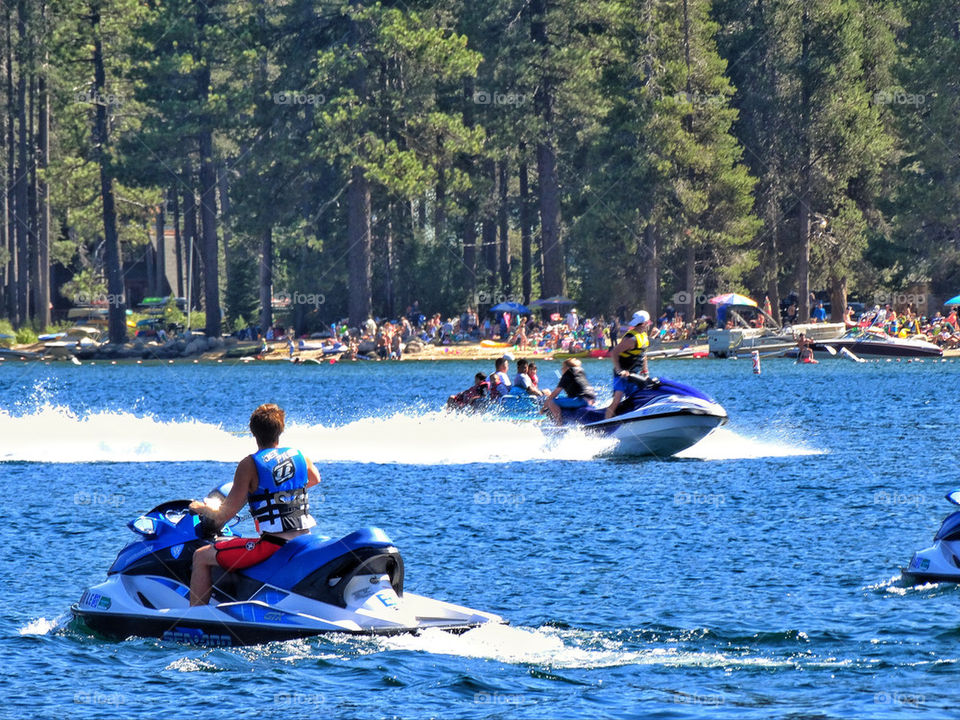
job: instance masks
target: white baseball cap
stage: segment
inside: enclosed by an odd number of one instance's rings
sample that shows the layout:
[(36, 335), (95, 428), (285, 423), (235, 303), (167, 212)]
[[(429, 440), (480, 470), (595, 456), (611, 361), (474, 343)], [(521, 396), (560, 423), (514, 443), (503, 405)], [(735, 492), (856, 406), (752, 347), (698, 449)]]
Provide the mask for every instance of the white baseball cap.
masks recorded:
[(650, 316), (648, 312), (644, 310), (640, 310), (635, 312), (630, 322), (630, 326), (634, 326), (643, 323), (650, 322)]

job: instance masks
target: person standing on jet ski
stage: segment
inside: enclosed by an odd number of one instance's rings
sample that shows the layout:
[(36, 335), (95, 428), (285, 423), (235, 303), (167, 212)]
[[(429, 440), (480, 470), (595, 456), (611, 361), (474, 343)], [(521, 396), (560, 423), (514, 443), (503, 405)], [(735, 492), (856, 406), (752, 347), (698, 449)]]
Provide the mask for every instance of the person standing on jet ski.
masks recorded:
[(649, 375), (648, 363), (646, 352), (650, 344), (646, 329), (651, 317), (647, 311), (641, 310), (634, 313), (630, 323), (630, 328), (610, 354), (614, 366), (613, 397), (605, 412), (605, 419), (613, 418), (617, 408), (625, 396), (636, 390), (636, 386), (629, 378), (630, 374), (639, 369), (644, 377)]
[(321, 482), (319, 473), (311, 461), (298, 450), (279, 446), (279, 439), (285, 427), (285, 412), (274, 404), (265, 404), (258, 407), (250, 417), (249, 427), (257, 443), (258, 451), (242, 459), (237, 466), (231, 491), (218, 508), (196, 501), (190, 504), (189, 510), (208, 518), (218, 529), (238, 513), (244, 504), (248, 504), (260, 538), (233, 538), (200, 548), (194, 552), (190, 590), (190, 605), (206, 605), (209, 601), (212, 589), (212, 568), (217, 565), (226, 570), (244, 569), (267, 559), (290, 539), (308, 532), (316, 523), (309, 511), (307, 489)]

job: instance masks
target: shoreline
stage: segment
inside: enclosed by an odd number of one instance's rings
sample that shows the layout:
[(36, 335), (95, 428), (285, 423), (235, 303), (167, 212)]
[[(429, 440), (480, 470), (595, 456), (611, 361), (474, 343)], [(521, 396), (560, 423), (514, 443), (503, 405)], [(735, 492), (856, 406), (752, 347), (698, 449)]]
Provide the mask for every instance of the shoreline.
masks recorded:
[[(72, 352), (55, 352), (40, 343), (0, 348), (0, 362), (63, 362), (83, 365), (101, 363), (145, 364), (222, 363), (253, 363), (336, 364), (343, 362), (430, 362), (455, 360), (491, 362), (505, 355), (518, 359), (553, 361), (572, 356), (570, 352), (542, 348), (490, 347), (475, 343), (458, 343), (446, 346), (425, 345), (417, 352), (405, 352), (399, 360), (381, 360), (377, 358), (346, 360), (339, 354), (326, 354), (321, 350), (296, 350), (291, 358), (287, 342), (267, 342), (269, 351), (261, 355), (257, 352), (262, 346), (259, 342), (235, 343), (203, 352), (171, 355), (161, 352), (163, 347), (145, 345), (139, 348), (130, 342), (122, 348), (114, 348), (92, 357), (77, 358)], [(707, 344), (687, 346), (675, 344), (653, 350), (650, 359), (716, 359), (707, 355)], [(960, 358), (960, 349), (943, 350), (942, 360)], [(908, 362), (929, 360), (936, 363), (939, 359), (927, 358), (892, 358), (893, 361)], [(678, 354), (682, 348), (685, 354)]]

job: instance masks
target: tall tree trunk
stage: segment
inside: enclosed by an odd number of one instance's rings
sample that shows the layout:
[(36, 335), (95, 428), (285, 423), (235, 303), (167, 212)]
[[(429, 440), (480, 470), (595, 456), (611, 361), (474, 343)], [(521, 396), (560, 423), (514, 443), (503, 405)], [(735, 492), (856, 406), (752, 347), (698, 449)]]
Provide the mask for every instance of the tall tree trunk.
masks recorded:
[[(109, 140), (106, 102), (97, 102), (94, 133), (97, 159), (99, 167), (104, 228), (106, 274), (110, 301), (108, 308), (110, 343), (122, 343), (126, 341), (126, 320), (120, 248), (117, 227), (112, 173), (108, 164), (107, 147)], [(94, 37), (94, 49), (95, 97), (100, 98), (106, 97), (104, 60), (101, 36), (99, 3), (91, 6), (91, 20)]]
[(176, 288), (171, 290), (178, 297), (185, 297), (185, 292), (183, 238), (181, 230), (180, 203), (179, 194), (174, 186), (167, 191), (172, 205), (173, 214), (174, 246), (176, 265)]
[(800, 65), (801, 71), (801, 91), (800, 104), (801, 124), (800, 135), (801, 147), (799, 153), (802, 165), (800, 169), (799, 192), (798, 242), (799, 254), (796, 273), (797, 277), (799, 310), (798, 320), (802, 323), (808, 321), (810, 317), (809, 261), (810, 257), (811, 209), (811, 164), (813, 155), (812, 148), (812, 91), (809, 64), (811, 42), (808, 18), (807, 1), (803, 2), (802, 22), (802, 33)]
[[(217, 168), (217, 175), (220, 215), (222, 227), (225, 283), (227, 288), (232, 288), (235, 281), (232, 263), (232, 249), (231, 244), (232, 236), (230, 230), (230, 215), (231, 209), (229, 193), (229, 181), (226, 164), (220, 163)], [(231, 313), (231, 308), (227, 307), (227, 314)]]
[(520, 161), (518, 173), (519, 177), (519, 216), (521, 240), (521, 267), (523, 302), (528, 305), (531, 301), (532, 289), (532, 237), (528, 182), (528, 172), (526, 158), (526, 143), (520, 142), (518, 155)]
[[(49, 163), (50, 144), (49, 140), (50, 120), (50, 102), (47, 90), (47, 80), (45, 74), (39, 78), (39, 134), (38, 141), (40, 177), (38, 187), (39, 236), (38, 240), (39, 258), (39, 280), (38, 319), (42, 327), (50, 326), (51, 318), (50, 306), (51, 302), (50, 271), (50, 203), (49, 186), (46, 175)], [(44, 62), (44, 73), (48, 63)]]
[(556, 157), (554, 148), (546, 143), (540, 143), (537, 148), (538, 162), (538, 183), (541, 224), (541, 245), (543, 268), (542, 284), (544, 296), (563, 295), (566, 291), (563, 245), (560, 230), (560, 210), (559, 189), (556, 168)]
[(779, 215), (778, 196), (775, 184), (771, 191), (771, 196), (768, 201), (769, 208), (768, 221), (770, 225), (770, 240), (766, 254), (767, 295), (771, 305), (771, 313), (777, 324), (781, 323), (779, 289), (778, 285), (779, 267), (778, 249), (779, 241)]
[(842, 322), (847, 308), (847, 276), (839, 277), (833, 275), (830, 279), (830, 320), (833, 322)]
[(34, 323), (39, 326), (41, 311), (41, 294), (39, 232), (39, 217), (38, 202), (39, 198), (37, 165), (38, 155), (37, 135), (35, 122), (37, 114), (37, 83), (35, 75), (31, 74), (28, 87), (29, 106), (28, 111), (28, 135), (30, 143), (28, 193), (29, 231), (29, 255), (30, 315)]
[[(28, 159), (26, 76), (23, 61), (18, 71), (17, 94), (18, 126), (17, 159), (17, 167), (14, 180), (15, 210), (15, 224), (17, 247), (17, 316), (15, 322), (18, 328), (28, 321), (28, 282), (29, 268), (28, 245), (29, 212), (28, 207)], [(21, 48), (27, 44), (25, 23), (26, 7), (25, 0), (20, 0), (18, 7), (18, 37)]]
[(6, 266), (4, 291), (6, 315), (15, 324), (18, 314), (17, 291), (17, 250), (15, 224), (15, 195), (14, 191), (15, 171), (15, 99), (13, 77), (13, 67), (14, 59), (12, 41), (12, 4), (7, 3), (5, 19), (6, 43), (5, 53), (6, 77), (5, 138), (7, 151), (4, 177), (5, 225), (5, 247), (7, 251), (8, 259)]
[(349, 318), (351, 326), (358, 326), (371, 316), (371, 201), (369, 185), (360, 167), (353, 167), (351, 171), (351, 180), (348, 192), (349, 215), (348, 220), (349, 266)]
[(847, 280), (846, 276), (840, 277), (833, 275), (830, 277), (831, 299), (831, 321), (836, 323), (844, 321), (845, 312), (847, 304)]
[[(474, 295), (477, 288), (477, 222), (478, 206), (475, 188), (460, 194), (460, 205), (464, 211), (462, 222), (463, 264), (464, 264), (466, 289), (470, 295)], [(466, 77), (463, 82), (464, 118), (465, 126), (472, 129), (474, 125), (473, 98), (474, 86), (473, 78)], [(461, 156), (457, 163), (460, 170), (471, 179), (475, 178), (475, 171), (476, 163), (474, 158)]]
[(188, 165), (184, 170), (184, 176), (186, 185), (183, 191), (183, 239), (185, 286), (186, 294), (189, 299), (188, 311), (199, 307), (197, 280), (200, 270), (197, 266), (196, 257), (196, 250), (198, 245), (196, 200), (193, 188), (193, 174)]
[[(213, 154), (213, 138), (212, 119), (205, 113), (198, 138), (200, 158), (199, 176), (200, 186), (200, 209), (202, 232), (205, 314), (205, 333), (208, 338), (219, 338), (221, 334), (221, 309), (219, 295), (219, 243), (217, 225), (217, 179)], [(197, 81), (198, 97), (204, 107), (208, 100), (211, 76), (209, 58), (205, 56), (201, 58)], [(208, 5), (200, 2), (197, 11), (197, 27), (202, 44), (205, 40), (206, 30), (210, 22)]]
[[(697, 296), (696, 269), (696, 247), (691, 243), (686, 247), (685, 270), (685, 279), (684, 284), (686, 292), (689, 294), (689, 300), (684, 309), (686, 322), (691, 322), (695, 319)], [(658, 307), (650, 307), (651, 317), (656, 317), (659, 311)]]
[(433, 224), (434, 226), (434, 240), (439, 243), (445, 241), (446, 231), (446, 175), (445, 170), (442, 166), (438, 171), (438, 177), (435, 189), (435, 200)]
[(157, 263), (158, 268), (156, 286), (154, 289), (154, 295), (160, 297), (166, 297), (169, 291), (169, 285), (167, 279), (167, 252), (165, 232), (165, 198), (158, 209), (155, 219), (155, 239)]
[(644, 255), (642, 259), (643, 267), (643, 301), (644, 307), (654, 318), (658, 307), (659, 261), (658, 234), (653, 224), (647, 224), (644, 233)]
[(499, 270), (497, 239), (497, 178), (496, 165), (493, 160), (486, 160), (483, 164), (483, 172), (488, 188), (483, 205), (483, 216), (481, 228), (483, 250), (482, 254), (484, 267), (484, 275), (491, 277), (491, 284), (495, 285), (497, 274)]
[(395, 257), (393, 220), (394, 212), (394, 206), (389, 202), (387, 210), (385, 241), (385, 290), (386, 310), (387, 316), (391, 318), (395, 316), (395, 292), (394, 271)]
[(498, 166), (499, 174), (498, 182), (499, 190), (498, 216), (499, 234), (500, 285), (505, 293), (509, 295), (512, 290), (510, 247), (509, 240), (508, 203), (509, 199), (508, 192), (508, 185), (507, 160), (500, 161)]
[(463, 262), (467, 275), (466, 279), (468, 290), (472, 293), (477, 287), (476, 255), (477, 245), (477, 232), (472, 204), (468, 202), (465, 213), (463, 231)]
[[(541, 139), (537, 143), (537, 162), (539, 206), (541, 222), (541, 239), (543, 259), (542, 291), (544, 296), (561, 295), (566, 292), (565, 259), (561, 233), (560, 196), (556, 151), (553, 136), (553, 94), (552, 79), (545, 69), (540, 76), (535, 95), (535, 108), (542, 125)], [(531, 0), (531, 39), (540, 49), (540, 54), (545, 67), (550, 54), (546, 21), (547, 0)]]
[(272, 228), (267, 226), (261, 237), (260, 261), (259, 270), (260, 323), (261, 331), (265, 334), (267, 329), (273, 325), (272, 310), (273, 255), (273, 247)]
[[(153, 296), (157, 294), (158, 270), (159, 264), (157, 256), (157, 248), (154, 239), (150, 237), (146, 250), (143, 255), (146, 274), (146, 296)], [(132, 296), (129, 300), (131, 306), (135, 301)]]
[[(372, 316), (372, 267), (371, 262), (372, 240), (371, 196), (369, 184), (361, 167), (354, 165), (350, 171), (351, 175), (348, 190), (348, 266), (349, 284), (348, 313), (351, 326), (358, 326)], [(350, 85), (355, 95), (363, 103), (366, 99), (366, 68), (359, 64), (350, 77)], [(362, 31), (356, 21), (351, 21), (349, 28), (349, 41), (352, 48), (359, 52)]]

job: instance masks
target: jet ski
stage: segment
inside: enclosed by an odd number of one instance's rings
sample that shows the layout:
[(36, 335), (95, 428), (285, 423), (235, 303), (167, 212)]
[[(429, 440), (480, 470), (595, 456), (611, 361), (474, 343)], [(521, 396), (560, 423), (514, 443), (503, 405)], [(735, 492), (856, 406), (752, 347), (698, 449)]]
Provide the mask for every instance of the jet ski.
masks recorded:
[[(336, 540), (307, 533), (290, 540), (265, 561), (241, 571), (228, 572), (214, 568), (214, 593), (208, 606), (189, 606), (189, 584), (194, 550), (217, 539), (209, 521), (189, 511), (190, 500), (177, 500), (161, 504), (127, 524), (138, 537), (121, 549), (104, 582), (85, 589), (79, 601), (71, 607), (72, 614), (96, 633), (120, 639), (135, 635), (216, 646), (255, 644), (332, 633), (391, 635), (433, 628), (459, 632), (488, 623), (503, 623), (497, 615), (405, 592), (403, 558), (382, 529), (365, 527)], [(220, 501), (229, 493), (229, 482), (209, 495)], [(220, 531), (220, 539), (232, 536), (238, 517)]]
[[(934, 537), (932, 546), (914, 553), (907, 568), (900, 570), (905, 584), (917, 584), (947, 582), (960, 582), (960, 510), (951, 512), (943, 521)], [(954, 490), (944, 497), (953, 504), (960, 506), (960, 490)]]
[(615, 454), (643, 456), (648, 455), (663, 457), (675, 454), (695, 444), (729, 419), (725, 409), (710, 396), (689, 386), (664, 378), (653, 378), (637, 375), (630, 375), (636, 390), (623, 398), (613, 418), (605, 419), (605, 408), (588, 407), (562, 410), (562, 419), (565, 426), (575, 426), (616, 439)]

